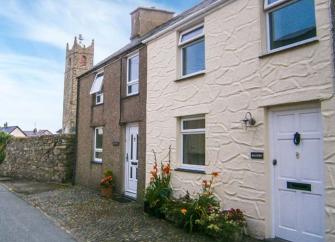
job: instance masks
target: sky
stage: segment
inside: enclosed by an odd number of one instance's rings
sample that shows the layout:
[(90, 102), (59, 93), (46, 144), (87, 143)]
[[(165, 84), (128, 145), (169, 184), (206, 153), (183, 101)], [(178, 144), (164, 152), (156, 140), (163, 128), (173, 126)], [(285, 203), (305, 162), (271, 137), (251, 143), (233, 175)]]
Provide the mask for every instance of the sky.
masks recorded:
[(84, 38), (84, 44), (90, 45), (92, 39), (95, 39), (95, 54), (94, 63), (98, 62), (114, 52), (129, 42), (130, 32), (130, 12), (139, 6), (160, 8), (170, 10), (179, 13), (197, 4), (201, 0), (59, 0), (1, 0), (0, 16), (0, 128), (6, 122), (11, 126), (20, 126), (23, 130), (46, 129), (54, 132), (62, 127), (63, 97), (65, 50), (67, 41), (72, 47), (74, 36), (82, 34)]

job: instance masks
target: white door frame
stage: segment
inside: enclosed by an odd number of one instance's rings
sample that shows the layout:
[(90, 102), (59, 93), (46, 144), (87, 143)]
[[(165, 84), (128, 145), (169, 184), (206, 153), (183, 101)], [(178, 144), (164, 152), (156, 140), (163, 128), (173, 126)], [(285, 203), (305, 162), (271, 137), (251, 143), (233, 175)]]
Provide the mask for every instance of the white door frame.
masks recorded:
[[(139, 132), (139, 127), (138, 123), (130, 123), (126, 125), (125, 132), (126, 137), (125, 138), (125, 143), (124, 162), (125, 166), (124, 173), (124, 180), (125, 184), (124, 191), (125, 195), (136, 199), (137, 197), (137, 190), (132, 192), (133, 191), (129, 191), (128, 186), (129, 188), (129, 173), (128, 175), (129, 167), (129, 162), (127, 159), (127, 154), (129, 151), (129, 129), (136, 126), (138, 134)], [(138, 140), (137, 141), (138, 143)]]
[[(275, 202), (276, 194), (275, 196), (276, 190), (274, 184), (275, 176), (275, 172), (273, 164), (273, 160), (275, 159), (274, 151), (273, 146), (274, 148), (274, 131), (273, 126), (274, 118), (274, 114), (278, 112), (284, 111), (288, 111), (308, 109), (318, 109), (321, 116), (321, 109), (319, 103), (311, 103), (307, 104), (293, 105), (270, 108), (268, 111), (268, 120), (269, 154), (269, 159), (268, 163), (270, 166), (270, 177), (271, 191), (270, 189), (271, 195), (271, 227), (271, 237), (274, 238), (276, 237), (276, 232), (275, 224), (276, 220), (275, 213)], [(321, 175), (323, 178), (323, 184), (324, 188), (322, 194), (322, 198), (323, 208), (325, 208), (325, 168), (324, 158), (322, 155), (322, 162), (323, 166), (321, 170)], [(321, 118), (320, 126), (321, 124), (321, 133), (322, 141), (320, 144), (320, 148), (323, 152), (323, 123)], [(325, 209), (323, 209), (323, 224), (323, 228), (325, 228), (325, 224), (326, 214)], [(325, 230), (324, 232), (324, 239), (325, 237)]]

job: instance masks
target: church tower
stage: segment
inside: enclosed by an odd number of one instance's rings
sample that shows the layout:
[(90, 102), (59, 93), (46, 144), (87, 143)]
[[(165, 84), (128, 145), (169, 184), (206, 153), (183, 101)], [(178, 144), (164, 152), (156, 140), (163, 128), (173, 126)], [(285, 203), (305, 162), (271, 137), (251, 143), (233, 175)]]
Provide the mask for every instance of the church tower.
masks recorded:
[(87, 47), (81, 43), (83, 38), (79, 34), (79, 44), (75, 36), (74, 43), (71, 50), (69, 49), (69, 45), (67, 42), (66, 51), (65, 71), (64, 80), (64, 88), (63, 111), (63, 116), (62, 133), (75, 133), (76, 125), (76, 119), (77, 97), (77, 88), (78, 84), (77, 81), (77, 77), (86, 71), (93, 67), (94, 49), (94, 41), (93, 39), (91, 45)]

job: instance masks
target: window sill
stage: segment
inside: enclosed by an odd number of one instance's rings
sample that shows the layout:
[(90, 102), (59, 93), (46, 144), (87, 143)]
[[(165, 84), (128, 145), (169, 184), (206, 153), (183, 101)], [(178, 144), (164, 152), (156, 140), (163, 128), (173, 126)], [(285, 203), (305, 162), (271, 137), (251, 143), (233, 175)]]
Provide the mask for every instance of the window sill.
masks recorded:
[(98, 161), (92, 160), (91, 163), (94, 164), (102, 165), (103, 162), (102, 161)]
[(183, 167), (179, 167), (179, 168), (174, 169), (174, 171), (186, 172), (190, 173), (201, 174), (206, 174), (205, 170), (195, 169), (187, 168)]
[(259, 56), (260, 59), (270, 56), (274, 55), (275, 54), (284, 52), (301, 47), (317, 43), (319, 42), (319, 39), (316, 37), (315, 37), (299, 43), (290, 45), (291, 46), (282, 47), (278, 49), (270, 51)]
[(140, 95), (140, 93), (135, 93), (137, 94), (128, 95), (121, 98), (123, 100), (131, 98), (131, 97), (135, 97)]
[(174, 81), (177, 82), (193, 78), (203, 76), (206, 74), (206, 71), (204, 70), (202, 71), (188, 75), (184, 76), (181, 77)]
[(101, 103), (97, 104), (94, 104), (93, 107), (96, 107), (101, 106), (105, 103)]

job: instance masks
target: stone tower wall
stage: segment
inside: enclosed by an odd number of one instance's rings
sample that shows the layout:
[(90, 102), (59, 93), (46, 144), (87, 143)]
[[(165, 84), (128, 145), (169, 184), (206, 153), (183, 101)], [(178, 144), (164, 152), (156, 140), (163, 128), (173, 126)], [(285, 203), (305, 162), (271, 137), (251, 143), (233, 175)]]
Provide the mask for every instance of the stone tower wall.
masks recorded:
[(63, 133), (74, 133), (76, 126), (76, 117), (77, 95), (77, 77), (86, 71), (93, 67), (94, 49), (94, 41), (92, 41), (91, 45), (87, 47), (78, 43), (76, 37), (74, 43), (72, 49), (69, 49), (68, 43), (66, 50), (65, 72), (64, 79), (64, 92), (63, 115), (63, 123), (62, 127)]

